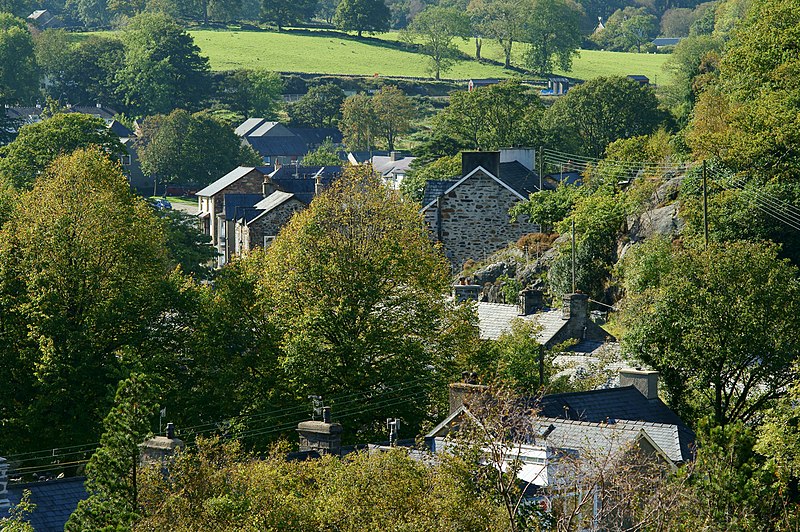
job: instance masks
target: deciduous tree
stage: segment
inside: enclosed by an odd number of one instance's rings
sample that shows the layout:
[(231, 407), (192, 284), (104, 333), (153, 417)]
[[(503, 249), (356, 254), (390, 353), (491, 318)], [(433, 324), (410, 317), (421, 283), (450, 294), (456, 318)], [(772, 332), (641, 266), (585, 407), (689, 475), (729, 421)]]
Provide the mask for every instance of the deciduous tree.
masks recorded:
[(128, 110), (136, 115), (149, 115), (169, 112), (177, 108), (195, 110), (207, 95), (210, 88), (208, 59), (201, 56), (191, 36), (167, 15), (159, 13), (143, 13), (132, 18), (122, 33), (122, 39), (125, 46), (125, 59), (123, 68), (116, 75), (119, 91)]
[(564, 151), (598, 157), (603, 154), (607, 145), (617, 139), (649, 134), (655, 131), (668, 120), (667, 114), (659, 108), (659, 103), (653, 90), (629, 79), (618, 77), (602, 77), (591, 80), (572, 89), (545, 112), (543, 119), (545, 129), (551, 138), (550, 142), (558, 145)]
[(268, 249), (260, 283), (269, 308), (281, 308), (270, 319), (282, 334), (282, 368), (291, 378), (293, 393), (302, 398), (311, 393), (329, 397), (346, 392), (367, 398), (397, 383), (413, 383), (414, 388), (397, 396), (392, 391), (383, 404), (405, 397), (416, 397), (387, 407), (356, 413), (345, 424), (351, 431), (375, 433), (388, 415), (402, 418), (413, 434), (426, 414), (427, 398), (443, 374), (437, 368), (448, 357), (441, 347), (440, 328), (448, 311), (441, 294), (448, 288), (448, 272), (443, 255), (430, 242), (427, 231), (414, 206), (404, 202), (366, 168), (355, 167), (291, 221)]
[(798, 327), (798, 293), (797, 268), (778, 258), (776, 246), (770, 244), (742, 242), (711, 244), (706, 251), (695, 247), (675, 248), (670, 254), (663, 248), (669, 244), (657, 242), (632, 251), (625, 264), (625, 284), (628, 295), (624, 317), (628, 328), (622, 342), (626, 351), (661, 372), (673, 406), (689, 420), (711, 411), (715, 423), (723, 425), (737, 420), (748, 421), (757, 416), (787, 391), (787, 387), (797, 377), (795, 364), (800, 344), (792, 331)]
[(39, 72), (34, 52), (34, 45), (32, 37), (24, 21), (8, 13), (0, 13), (0, 99), (10, 104), (20, 104), (32, 101), (37, 93)]
[(430, 58), (430, 70), (436, 80), (440, 80), (440, 73), (451, 68), (461, 53), (453, 41), (457, 38), (465, 39), (471, 35), (469, 20), (465, 14), (453, 8), (430, 6), (416, 16), (408, 27), (405, 36), (407, 41), (413, 43), (420, 43), (420, 51)]
[(383, 0), (340, 0), (333, 21), (335, 26), (344, 31), (356, 31), (360, 38), (364, 32), (377, 32), (389, 30), (390, 11)]
[[(111, 161), (99, 147), (61, 157), (37, 180), (34, 189), (21, 195), (0, 234), (0, 349), (4, 354), (4, 365), (13, 375), (15, 386), (2, 391), (5, 425), (0, 445), (7, 449), (60, 447), (65, 442), (96, 442), (99, 425), (114, 399), (109, 392), (130, 367), (167, 366), (156, 361), (156, 352), (148, 342), (169, 307), (167, 302), (169, 261), (161, 225), (145, 202), (132, 194), (117, 162)], [(146, 344), (145, 352), (137, 351)]]
[(20, 188), (27, 188), (33, 185), (38, 176), (60, 155), (66, 155), (79, 148), (84, 148), (94, 145), (102, 148), (109, 157), (115, 158), (125, 153), (125, 149), (115, 134), (108, 129), (102, 119), (79, 113), (65, 113), (56, 115), (40, 122), (23, 126), (15, 140), (0, 150), (3, 156), (0, 160), (0, 179), (7, 184)]
[(335, 126), (341, 114), (342, 103), (345, 99), (344, 91), (338, 86), (331, 83), (313, 86), (297, 101), (287, 106), (287, 111), (292, 125), (304, 127), (326, 127)]
[(239, 165), (260, 165), (260, 157), (249, 147), (243, 146), (239, 137), (227, 126), (205, 112), (193, 114), (179, 109), (167, 115), (159, 115), (147, 118), (143, 123), (141, 134), (136, 141), (143, 172), (157, 176), (161, 182), (172, 182), (193, 183), (204, 185), (214, 181)]
[(551, 72), (557, 67), (565, 71), (571, 70), (572, 60), (577, 53), (582, 41), (579, 25), (582, 12), (579, 6), (571, 0), (532, 0), (532, 4), (526, 9), (523, 41), (530, 43), (525, 53), (525, 63), (533, 70), (541, 75)]
[(338, 126), (342, 132), (345, 145), (351, 150), (368, 150), (373, 147), (377, 136), (377, 119), (371, 97), (363, 93), (360, 93), (349, 97), (342, 103), (342, 118)]

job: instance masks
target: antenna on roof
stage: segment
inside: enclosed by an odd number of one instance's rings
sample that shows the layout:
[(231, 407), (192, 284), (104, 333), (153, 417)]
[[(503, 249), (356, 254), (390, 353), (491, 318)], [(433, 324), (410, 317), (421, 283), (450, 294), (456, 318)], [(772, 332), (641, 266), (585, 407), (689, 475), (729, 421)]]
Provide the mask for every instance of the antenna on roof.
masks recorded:
[(309, 395), (308, 399), (312, 401), (312, 420), (316, 420), (317, 416), (322, 416), (324, 404), (322, 396), (316, 395)]
[(399, 432), (401, 423), (399, 419), (395, 418), (387, 418), (387, 429), (389, 432), (389, 442), (390, 446), (395, 446), (399, 438)]

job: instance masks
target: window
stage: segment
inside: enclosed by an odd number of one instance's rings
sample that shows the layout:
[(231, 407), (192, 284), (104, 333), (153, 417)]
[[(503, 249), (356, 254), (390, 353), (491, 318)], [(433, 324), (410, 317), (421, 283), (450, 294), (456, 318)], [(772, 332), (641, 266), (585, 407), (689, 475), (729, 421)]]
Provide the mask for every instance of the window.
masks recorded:
[(264, 238), (264, 243), (263, 245), (265, 249), (269, 247), (275, 238), (275, 236), (269, 236), (265, 235)]
[(131, 164), (131, 156), (127, 154), (121, 156), (121, 164), (125, 166), (130, 166)]

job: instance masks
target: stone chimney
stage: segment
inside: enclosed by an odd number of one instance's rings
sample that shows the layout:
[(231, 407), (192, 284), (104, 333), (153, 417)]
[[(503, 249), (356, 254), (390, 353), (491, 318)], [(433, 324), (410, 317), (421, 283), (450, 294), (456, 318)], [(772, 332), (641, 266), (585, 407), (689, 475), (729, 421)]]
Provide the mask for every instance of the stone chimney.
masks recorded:
[(265, 175), (262, 185), (262, 194), (265, 198), (270, 195), (275, 191), (275, 185), (271, 180), (268, 175)]
[(7, 486), (8, 482), (8, 464), (5, 458), (0, 457), (0, 511), (7, 510), (11, 505), (8, 496)]
[(658, 381), (659, 373), (656, 371), (633, 369), (622, 369), (619, 374), (620, 380), (620, 387), (624, 387), (633, 385), (638, 390), (648, 399), (658, 399)]
[(499, 177), (500, 159), (500, 151), (485, 152), (475, 151), (464, 151), (462, 154), (462, 177), (467, 175), (481, 165), (487, 171), (493, 174), (495, 177)]
[(166, 429), (166, 436), (156, 436), (146, 441), (140, 445), (141, 453), (141, 463), (163, 463), (171, 459), (179, 448), (185, 446), (183, 441), (175, 437), (175, 429), (173, 423), (168, 423)]
[(519, 293), (518, 304), (518, 311), (519, 315), (524, 316), (532, 314), (543, 308), (543, 292), (540, 290), (532, 288), (526, 288)]
[(588, 295), (579, 293), (575, 293), (571, 294), (567, 294), (563, 296), (562, 316), (562, 320), (576, 320), (582, 323), (588, 320), (588, 305), (589, 299)]
[(449, 413), (452, 414), (473, 397), (479, 395), (486, 393), (489, 389), (487, 386), (478, 384), (477, 374), (473, 372), (471, 373), (466, 371), (462, 373), (462, 382), (449, 384)]
[(397, 151), (391, 151), (389, 157), (391, 162), (394, 162), (402, 158), (402, 156), (401, 152)]
[(326, 454), (341, 455), (341, 439), (342, 427), (340, 424), (331, 422), (331, 412), (330, 407), (323, 407), (323, 417), (322, 421), (305, 421), (298, 424), (297, 431), (299, 435), (300, 445), (300, 451), (315, 451), (321, 454)]
[(453, 286), (453, 298), (456, 303), (461, 303), (467, 301), (478, 301), (479, 299), (482, 287), (479, 285), (471, 284), (463, 277), (461, 281)]

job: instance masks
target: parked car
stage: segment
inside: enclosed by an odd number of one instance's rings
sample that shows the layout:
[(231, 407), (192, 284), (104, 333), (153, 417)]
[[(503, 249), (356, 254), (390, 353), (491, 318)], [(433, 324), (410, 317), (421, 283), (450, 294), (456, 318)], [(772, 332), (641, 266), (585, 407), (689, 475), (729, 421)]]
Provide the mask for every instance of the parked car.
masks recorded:
[(172, 209), (172, 207), (171, 203), (167, 200), (163, 198), (158, 198), (160, 199), (156, 199), (153, 203), (154, 208), (158, 209), (159, 210), (168, 210)]

